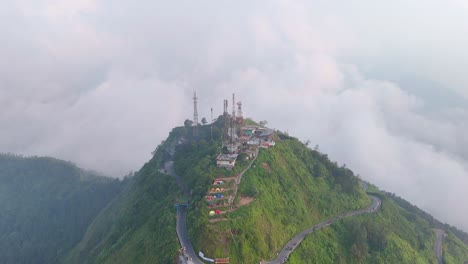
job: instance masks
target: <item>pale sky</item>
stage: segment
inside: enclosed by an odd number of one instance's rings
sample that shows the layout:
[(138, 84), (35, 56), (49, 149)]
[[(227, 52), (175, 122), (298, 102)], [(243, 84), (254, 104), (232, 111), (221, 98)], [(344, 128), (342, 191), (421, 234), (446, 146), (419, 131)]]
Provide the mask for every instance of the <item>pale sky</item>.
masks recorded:
[(80, 166), (117, 177), (139, 169), (150, 157), (150, 153), (168, 134), (170, 130), (192, 116), (191, 96), (194, 90), (198, 92), (200, 118), (208, 117), (211, 106), (220, 115), (223, 101), (234, 92), (243, 103), (245, 114), (257, 120), (268, 120), (271, 127), (287, 131), (303, 140), (309, 139), (340, 164), (344, 163), (364, 178), (386, 190), (398, 194), (442, 220), (468, 231), (468, 207), (459, 205), (468, 199), (468, 76), (465, 72), (468, 67), (468, 7), (463, 0), (401, 0), (385, 2), (368, 0), (332, 1), (293, 1), (289, 0), (249, 1), (168, 1), (30, 0), (7, 0), (0, 7), (0, 59), (0, 151), (28, 155), (46, 155), (72, 161)]

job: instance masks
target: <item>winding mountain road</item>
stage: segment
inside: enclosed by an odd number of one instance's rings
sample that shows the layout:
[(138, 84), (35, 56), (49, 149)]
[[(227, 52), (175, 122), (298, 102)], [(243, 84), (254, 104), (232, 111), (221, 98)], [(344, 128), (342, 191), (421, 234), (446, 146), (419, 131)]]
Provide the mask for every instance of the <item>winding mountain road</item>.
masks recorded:
[[(267, 264), (276, 264), (285, 263), (290, 255), (303, 240), (305, 236), (312, 233), (316, 230), (321, 229), (335, 222), (340, 219), (377, 211), (381, 205), (381, 200), (377, 196), (369, 195), (371, 199), (371, 205), (366, 208), (354, 211), (347, 212), (329, 219), (302, 231), (292, 238), (284, 247), (276, 259), (269, 262), (260, 262)], [(183, 251), (183, 255), (187, 264), (204, 264), (195, 253), (192, 245), (188, 237), (186, 218), (188, 207), (187, 205), (179, 205), (178, 207), (176, 225), (176, 231)], [(176, 174), (173, 165), (173, 161), (165, 162), (164, 166), (167, 173), (175, 177), (179, 186), (184, 192), (188, 191), (187, 187), (183, 184), (181, 177)], [(255, 156), (255, 157), (244, 171), (243, 170), (236, 181), (236, 188), (240, 183), (243, 175), (251, 166), (258, 155), (258, 149)]]
[(446, 234), (444, 230), (434, 228), (433, 230), (436, 236), (436, 240), (434, 246), (434, 251), (438, 261), (438, 264), (444, 264), (443, 257), (443, 251), (442, 244), (444, 237), (445, 239)]
[(278, 264), (285, 263), (290, 255), (303, 240), (305, 236), (312, 233), (316, 230), (321, 229), (335, 222), (340, 219), (367, 213), (374, 213), (379, 209), (381, 205), (381, 200), (377, 196), (369, 195), (372, 201), (370, 206), (366, 208), (354, 211), (347, 212), (329, 219), (320, 223), (309, 228), (304, 230), (296, 235), (286, 244), (282, 250), (278, 255), (276, 259), (268, 262), (259, 262), (266, 264)]
[(187, 206), (185, 205), (180, 205), (178, 209), (176, 229), (178, 237), (182, 247), (183, 253), (183, 254), (186, 258), (188, 264), (202, 264), (204, 263), (200, 261), (195, 253), (191, 243), (188, 237), (186, 222)]
[[(186, 222), (186, 218), (188, 206), (186, 205), (178, 205), (177, 213), (176, 226), (176, 231), (183, 251), (183, 255), (185, 258), (187, 264), (205, 264), (200, 261), (195, 253), (191, 243), (188, 237), (187, 227)], [(187, 194), (188, 190), (184, 184), (180, 176), (176, 174), (173, 166), (175, 162), (169, 161), (164, 164), (164, 168), (168, 174), (175, 177), (179, 186), (184, 193)]]

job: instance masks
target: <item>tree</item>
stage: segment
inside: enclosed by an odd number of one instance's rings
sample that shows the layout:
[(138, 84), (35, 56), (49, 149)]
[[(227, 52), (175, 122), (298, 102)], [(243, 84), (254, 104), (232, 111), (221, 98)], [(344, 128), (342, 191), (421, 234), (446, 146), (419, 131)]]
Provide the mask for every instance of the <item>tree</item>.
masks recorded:
[(383, 251), (386, 247), (388, 243), (387, 235), (386, 232), (385, 228), (382, 224), (378, 224), (371, 221), (366, 222), (366, 226), (368, 237), (368, 242), (371, 249), (377, 251)]
[(208, 123), (205, 117), (203, 117), (201, 121), (202, 124), (205, 125)]
[(184, 122), (184, 126), (187, 127), (191, 127), (193, 125), (193, 121), (188, 119), (187, 118)]
[(258, 123), (262, 126), (265, 126), (268, 122), (265, 120), (261, 121)]

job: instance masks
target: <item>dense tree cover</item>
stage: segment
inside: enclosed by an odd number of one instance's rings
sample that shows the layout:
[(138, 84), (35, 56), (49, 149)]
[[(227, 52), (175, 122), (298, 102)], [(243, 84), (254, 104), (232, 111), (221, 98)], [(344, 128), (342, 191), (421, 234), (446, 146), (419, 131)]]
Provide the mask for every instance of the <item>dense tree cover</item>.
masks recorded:
[(414, 205), (403, 199), (399, 197), (394, 194), (386, 192), (385, 194), (397, 203), (398, 205), (407, 210), (414, 213), (429, 222), (433, 227), (437, 228), (452, 232), (455, 235), (466, 244), (468, 245), (468, 234), (465, 232), (455, 227), (441, 222), (436, 219), (431, 215)]
[(92, 173), (83, 171), (70, 163), (50, 158), (44, 158), (34, 157), (28, 158), (12, 155), (0, 154), (0, 263), (59, 263), (67, 252), (80, 241), (88, 225), (97, 214), (121, 190), (123, 183), (119, 181), (97, 176)]
[(123, 263), (127, 264), (136, 263), (172, 263), (177, 254), (179, 246), (176, 234), (175, 209), (174, 205), (180, 191), (174, 178), (161, 172), (163, 164), (169, 158), (173, 148), (177, 145), (183, 130), (177, 130), (172, 132), (169, 138), (158, 147), (152, 159), (141, 168), (130, 181), (124, 190), (113, 200), (111, 204), (100, 213), (89, 227), (83, 239), (70, 255), (65, 262), (78, 264), (87, 263)]

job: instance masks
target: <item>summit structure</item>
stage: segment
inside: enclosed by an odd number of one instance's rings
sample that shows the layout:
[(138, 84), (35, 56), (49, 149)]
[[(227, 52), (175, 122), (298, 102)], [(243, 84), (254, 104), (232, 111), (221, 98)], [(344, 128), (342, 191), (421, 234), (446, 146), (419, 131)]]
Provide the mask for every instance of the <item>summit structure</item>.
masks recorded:
[(194, 110), (193, 121), (193, 125), (196, 126), (198, 125), (198, 112), (197, 108), (198, 98), (196, 94), (196, 90), (194, 93), (193, 100)]

